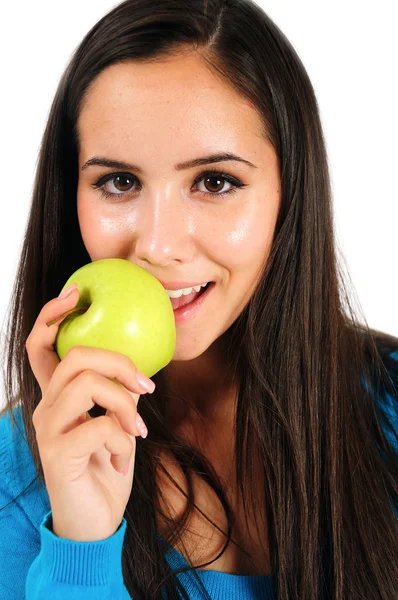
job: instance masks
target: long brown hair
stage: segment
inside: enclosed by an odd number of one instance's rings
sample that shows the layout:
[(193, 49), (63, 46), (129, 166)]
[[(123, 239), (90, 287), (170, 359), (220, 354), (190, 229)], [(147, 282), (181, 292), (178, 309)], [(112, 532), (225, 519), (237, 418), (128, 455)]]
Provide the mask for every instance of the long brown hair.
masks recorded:
[[(31, 417), (42, 396), (26, 354), (25, 342), (43, 305), (58, 294), (70, 274), (91, 260), (82, 241), (77, 217), (78, 141), (76, 125), (82, 101), (95, 77), (108, 66), (122, 61), (153, 62), (189, 49), (198, 52), (215, 74), (254, 104), (262, 118), (264, 133), (273, 145), (279, 158), (282, 198), (271, 251), (252, 299), (228, 331), (229, 344), (226, 358), (230, 372), (239, 375), (236, 421), (236, 474), (246, 511), (256, 512), (255, 481), (251, 458), (255, 447), (260, 454), (266, 487), (263, 508), (267, 517), (272, 569), (280, 600), (365, 598), (391, 600), (398, 590), (398, 546), (395, 508), (398, 504), (398, 467), (392, 418), (381, 408), (388, 395), (397, 412), (398, 369), (392, 353), (398, 350), (398, 339), (370, 328), (356, 317), (336, 250), (327, 157), (316, 97), (305, 68), (291, 44), (271, 19), (252, 0), (127, 0), (110, 11), (89, 31), (75, 51), (59, 83), (42, 140), (29, 217), (11, 301), (6, 350), (6, 408), (14, 425), (12, 409), (20, 402), (27, 437), (39, 478), (45, 483)], [(157, 387), (154, 395), (140, 399), (140, 411), (149, 428), (149, 437), (137, 440), (133, 491), (125, 512), (127, 527), (122, 556), (124, 582), (134, 600), (160, 599), (163, 585), (171, 599), (178, 598), (177, 588), (188, 598), (164, 558), (164, 546), (156, 534), (156, 513), (170, 525), (164, 539), (171, 544), (177, 543), (196, 504), (189, 492), (186, 511), (175, 523), (161, 509), (161, 491), (156, 484), (155, 471), (166, 468), (156, 461), (157, 450), (165, 448), (174, 455), (187, 479), (189, 491), (193, 472), (215, 490), (226, 512), (229, 526), (225, 548), (230, 540), (231, 511), (215, 472), (196, 448), (171, 432), (164, 420), (167, 392), (161, 370), (153, 378)]]

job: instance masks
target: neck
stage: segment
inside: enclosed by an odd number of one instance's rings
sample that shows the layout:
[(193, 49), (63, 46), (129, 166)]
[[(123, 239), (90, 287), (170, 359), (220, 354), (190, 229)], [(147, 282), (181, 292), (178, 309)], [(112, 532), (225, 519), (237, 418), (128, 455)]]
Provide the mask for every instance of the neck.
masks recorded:
[(200, 422), (205, 425), (223, 423), (231, 417), (234, 413), (235, 398), (238, 387), (228, 371), (225, 361), (227, 340), (224, 333), (205, 353), (193, 360), (187, 361), (171, 361), (163, 371), (167, 391), (168, 403), (168, 422), (177, 426), (187, 422), (198, 426)]

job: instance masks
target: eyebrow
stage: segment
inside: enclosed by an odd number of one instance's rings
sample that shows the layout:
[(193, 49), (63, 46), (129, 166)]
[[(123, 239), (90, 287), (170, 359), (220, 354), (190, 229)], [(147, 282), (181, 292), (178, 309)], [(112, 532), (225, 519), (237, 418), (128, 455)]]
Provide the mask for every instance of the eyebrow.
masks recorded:
[[(203, 157), (194, 159), (181, 163), (179, 163), (174, 166), (175, 170), (179, 171), (188, 169), (203, 165), (227, 161), (235, 161), (244, 163), (253, 168), (259, 168), (249, 161), (239, 156), (229, 152), (222, 152)], [(141, 174), (146, 174), (139, 166), (103, 157), (94, 157), (90, 159), (83, 165), (81, 171), (91, 166), (100, 166), (119, 169), (133, 170), (134, 171)]]

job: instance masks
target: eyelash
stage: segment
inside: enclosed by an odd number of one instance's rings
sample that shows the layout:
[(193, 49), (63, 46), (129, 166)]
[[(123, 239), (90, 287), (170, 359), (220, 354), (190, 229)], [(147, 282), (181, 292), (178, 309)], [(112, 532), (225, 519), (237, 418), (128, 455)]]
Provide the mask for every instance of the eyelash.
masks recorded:
[[(238, 188), (247, 186), (239, 180), (226, 173), (213, 170), (206, 171), (198, 176), (194, 182), (194, 186), (206, 177), (218, 177), (226, 181), (234, 186), (230, 190), (223, 192), (200, 192), (205, 196), (209, 197), (222, 196), (236, 192)], [(92, 186), (96, 191), (100, 191), (102, 196), (109, 198), (126, 196), (124, 195), (131, 193), (130, 191), (117, 193), (108, 192), (102, 189), (105, 184), (118, 176), (122, 176), (137, 181), (139, 181), (137, 177), (128, 173), (122, 172), (115, 173), (111, 173), (101, 178)]]

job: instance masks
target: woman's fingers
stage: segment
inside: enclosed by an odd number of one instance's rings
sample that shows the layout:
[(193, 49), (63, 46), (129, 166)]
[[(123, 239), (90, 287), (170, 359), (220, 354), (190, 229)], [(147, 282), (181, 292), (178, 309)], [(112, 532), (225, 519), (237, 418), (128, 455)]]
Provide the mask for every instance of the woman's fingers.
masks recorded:
[[(63, 435), (52, 441), (51, 450), (48, 446), (51, 438), (46, 438), (46, 445), (42, 443), (40, 448), (43, 455), (42, 462), (45, 470), (47, 460), (49, 465), (67, 465), (85, 463), (89, 461), (91, 455), (101, 451), (104, 446), (111, 454), (110, 460), (113, 466), (118, 472), (122, 472), (126, 465), (130, 462), (134, 447), (133, 443), (129, 436), (123, 433), (119, 425), (112, 419), (104, 415), (87, 421)], [(67, 477), (67, 473), (62, 473), (63, 477)]]
[[(95, 403), (115, 414), (122, 428), (128, 433), (135, 436), (139, 436), (140, 432), (136, 424), (137, 410), (137, 404), (128, 391), (103, 375), (91, 370), (84, 370), (71, 380), (54, 399), (51, 406), (47, 406), (47, 410), (51, 410), (51, 419), (43, 419), (44, 411), (41, 412), (42, 422), (46, 428), (45, 435), (46, 439), (50, 441), (75, 428), (82, 414), (91, 410)], [(40, 436), (40, 420), (38, 420), (37, 435)], [(97, 417), (93, 420), (97, 420), (101, 417)]]
[(47, 388), (46, 398), (42, 400), (43, 408), (51, 407), (66, 386), (76, 377), (84, 371), (95, 371), (110, 379), (115, 379), (128, 390), (133, 393), (132, 395), (137, 405), (140, 394), (147, 393), (140, 386), (137, 376), (138, 371), (134, 364), (126, 355), (112, 351), (93, 347), (75, 346), (69, 350), (61, 362), (58, 364), (56, 377), (53, 377)]

